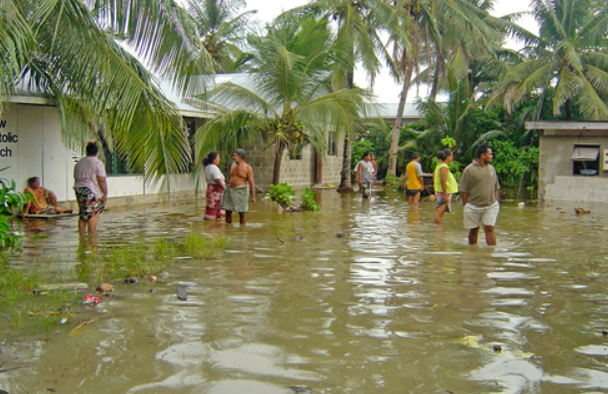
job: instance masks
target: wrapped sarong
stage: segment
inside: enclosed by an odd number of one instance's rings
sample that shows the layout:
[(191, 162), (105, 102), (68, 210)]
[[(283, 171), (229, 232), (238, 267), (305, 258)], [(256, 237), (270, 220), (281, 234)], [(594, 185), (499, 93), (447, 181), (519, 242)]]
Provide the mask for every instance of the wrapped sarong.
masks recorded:
[(208, 184), (206, 192), (206, 206), (204, 220), (214, 220), (222, 218), (225, 216), (225, 210), (222, 209), (222, 205), (221, 201), (224, 190), (220, 186), (213, 184)]
[(249, 184), (235, 187), (228, 187), (224, 193), (222, 199), (222, 209), (225, 209), (226, 211), (243, 213), (248, 211), (249, 191)]
[(89, 188), (85, 187), (75, 188), (75, 192), (77, 201), (79, 206), (79, 217), (84, 221), (88, 221), (92, 217), (96, 215), (101, 213), (105, 207), (105, 202), (98, 199), (95, 195)]

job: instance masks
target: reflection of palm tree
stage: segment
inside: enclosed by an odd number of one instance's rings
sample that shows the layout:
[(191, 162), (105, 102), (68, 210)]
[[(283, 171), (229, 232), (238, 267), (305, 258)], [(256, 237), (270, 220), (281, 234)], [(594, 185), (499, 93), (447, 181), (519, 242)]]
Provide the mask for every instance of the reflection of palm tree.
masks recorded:
[(540, 27), (540, 36), (533, 41), (532, 53), (528, 60), (516, 65), (508, 70), (501, 83), (506, 110), (511, 113), (512, 107), (527, 99), (530, 94), (541, 94), (543, 100), (546, 93), (554, 88), (553, 115), (560, 116), (563, 109), (566, 120), (571, 120), (573, 106), (577, 108), (584, 118), (596, 120), (608, 120), (608, 56), (605, 47), (608, 30), (608, 11), (606, 1), (581, 0), (573, 1), (560, 0), (550, 1), (532, 0), (533, 12)]
[(237, 10), (245, 6), (245, 2), (241, 0), (189, 0), (188, 10), (196, 22), (201, 41), (201, 47), (212, 57), (216, 67), (216, 72), (221, 73), (237, 72), (250, 57), (237, 46), (245, 37), (248, 32), (249, 16), (253, 11), (237, 14)]
[(296, 148), (306, 143), (311, 143), (320, 151), (324, 151), (326, 131), (351, 133), (359, 129), (361, 124), (359, 114), (362, 104), (361, 92), (355, 89), (344, 89), (334, 92), (330, 91), (330, 73), (342, 56), (334, 49), (330, 30), (325, 20), (318, 21), (312, 18), (298, 18), (294, 16), (284, 16), (269, 27), (268, 34), (264, 37), (249, 36), (252, 57), (249, 65), (251, 86), (245, 86), (229, 82), (223, 83), (200, 97), (220, 113), (198, 130), (197, 152), (204, 155), (207, 150), (219, 147), (228, 152), (239, 143), (245, 140), (251, 140), (261, 132), (269, 147), (274, 144), (275, 156), (273, 183), (278, 185), (282, 158), (286, 149), (293, 155)]
[(103, 139), (117, 147), (120, 153), (127, 157), (134, 171), (159, 178), (165, 174), (177, 173), (185, 169), (190, 156), (187, 138), (183, 130), (182, 120), (173, 104), (168, 101), (156, 86), (150, 74), (144, 66), (113, 40), (125, 38), (160, 75), (171, 78), (175, 85), (182, 88), (189, 83), (189, 73), (210, 71), (203, 62), (190, 56), (198, 44), (190, 38), (195, 37), (193, 24), (186, 13), (171, 0), (125, 0), (86, 2), (90, 8), (81, 0), (67, 0), (59, 2), (52, 0), (3, 0), (0, 4), (0, 59), (0, 87), (5, 91), (14, 91), (16, 83), (21, 80), (28, 84), (28, 88), (52, 95), (61, 109), (63, 134), (67, 139), (77, 143), (90, 138)]

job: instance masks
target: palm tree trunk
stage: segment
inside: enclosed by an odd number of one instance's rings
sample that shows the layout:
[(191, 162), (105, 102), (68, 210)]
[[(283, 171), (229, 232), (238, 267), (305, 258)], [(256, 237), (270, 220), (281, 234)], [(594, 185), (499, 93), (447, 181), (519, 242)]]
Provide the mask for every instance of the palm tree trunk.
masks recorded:
[(336, 191), (340, 192), (348, 193), (353, 191), (351, 180), (351, 171), (352, 151), (352, 147), (351, 138), (350, 134), (347, 134), (344, 141), (343, 161), (342, 166), (340, 185)]
[(275, 160), (273, 172), (273, 185), (275, 185), (279, 184), (280, 178), (281, 166), (284, 150), (282, 147), (275, 150)]
[(399, 144), (399, 140), (402, 124), (402, 119), (407, 97), (407, 95), (410, 85), (411, 77), (413, 70), (413, 65), (409, 64), (406, 67), (405, 75), (403, 81), (402, 89), (394, 126), (392, 132), (392, 136), (389, 159), (388, 174), (396, 176), (397, 154)]
[(437, 48), (437, 55), (434, 73), (429, 96), (429, 100), (432, 102), (435, 102), (438, 91), (439, 83), (442, 74), (443, 66), (443, 58), (440, 50)]
[[(340, 184), (337, 190), (339, 192), (349, 193), (353, 191), (351, 180), (351, 172), (352, 150), (352, 137), (348, 132), (345, 136), (344, 144), (343, 159)], [(354, 85), (354, 74), (353, 70), (349, 70), (346, 74), (346, 89), (352, 89)]]

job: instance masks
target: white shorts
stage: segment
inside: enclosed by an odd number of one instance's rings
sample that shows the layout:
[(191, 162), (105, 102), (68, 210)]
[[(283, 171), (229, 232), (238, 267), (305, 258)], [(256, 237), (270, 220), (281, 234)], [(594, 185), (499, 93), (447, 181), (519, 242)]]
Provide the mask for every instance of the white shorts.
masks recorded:
[(464, 207), (464, 227), (467, 229), (477, 228), (481, 225), (488, 226), (495, 226), (497, 218), (499, 211), (499, 203), (497, 202), (491, 206), (485, 207), (478, 207), (468, 202)]

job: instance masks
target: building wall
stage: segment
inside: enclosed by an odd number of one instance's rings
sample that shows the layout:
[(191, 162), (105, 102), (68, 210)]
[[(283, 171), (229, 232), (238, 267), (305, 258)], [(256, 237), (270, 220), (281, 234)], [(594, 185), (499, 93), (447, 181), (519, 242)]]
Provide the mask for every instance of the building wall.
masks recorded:
[[(608, 148), (608, 136), (566, 136), (542, 135), (540, 139), (539, 170), (539, 201), (553, 201), (557, 200), (570, 201), (586, 201), (584, 200), (576, 200), (576, 194), (582, 198), (595, 198), (593, 192), (587, 188), (595, 188), (599, 185), (605, 185), (608, 189), (608, 168), (603, 167), (603, 151)], [(575, 145), (596, 145), (600, 147), (600, 169), (597, 176), (588, 176), (573, 175), (573, 164), (571, 157)], [(569, 190), (573, 185), (577, 185), (578, 190)]]
[[(61, 119), (57, 107), (11, 103), (4, 109), (0, 118), (0, 168), (10, 167), (0, 173), (0, 178), (15, 179), (18, 192), (24, 190), (27, 185), (27, 179), (36, 176), (40, 178), (42, 185), (55, 193), (59, 201), (74, 201), (73, 182), (73, 169), (76, 162), (81, 157), (80, 150), (70, 149), (63, 141), (61, 135)], [(109, 196), (112, 200), (121, 198), (119, 205), (127, 205), (136, 202), (126, 198), (136, 196), (158, 196), (161, 184), (145, 183), (142, 177), (135, 175), (107, 176)], [(194, 197), (194, 187), (189, 175), (187, 174), (170, 178), (170, 190), (181, 197)], [(109, 206), (115, 204), (109, 199)]]
[[(316, 182), (317, 161), (313, 146), (309, 144), (302, 149), (301, 159), (290, 159), (287, 150), (283, 155), (281, 165), (281, 171), (279, 183), (286, 183), (294, 189), (300, 189), (313, 186)], [(257, 186), (264, 191), (268, 191), (272, 184), (275, 156), (274, 145), (265, 149), (265, 144), (260, 141), (244, 148), (247, 154), (247, 162), (251, 165), (254, 172), (254, 178)], [(342, 162), (343, 146), (343, 141), (336, 143), (336, 155), (331, 156), (327, 155), (323, 160), (322, 165), (322, 179), (323, 183), (337, 184), (340, 180), (340, 174)]]

